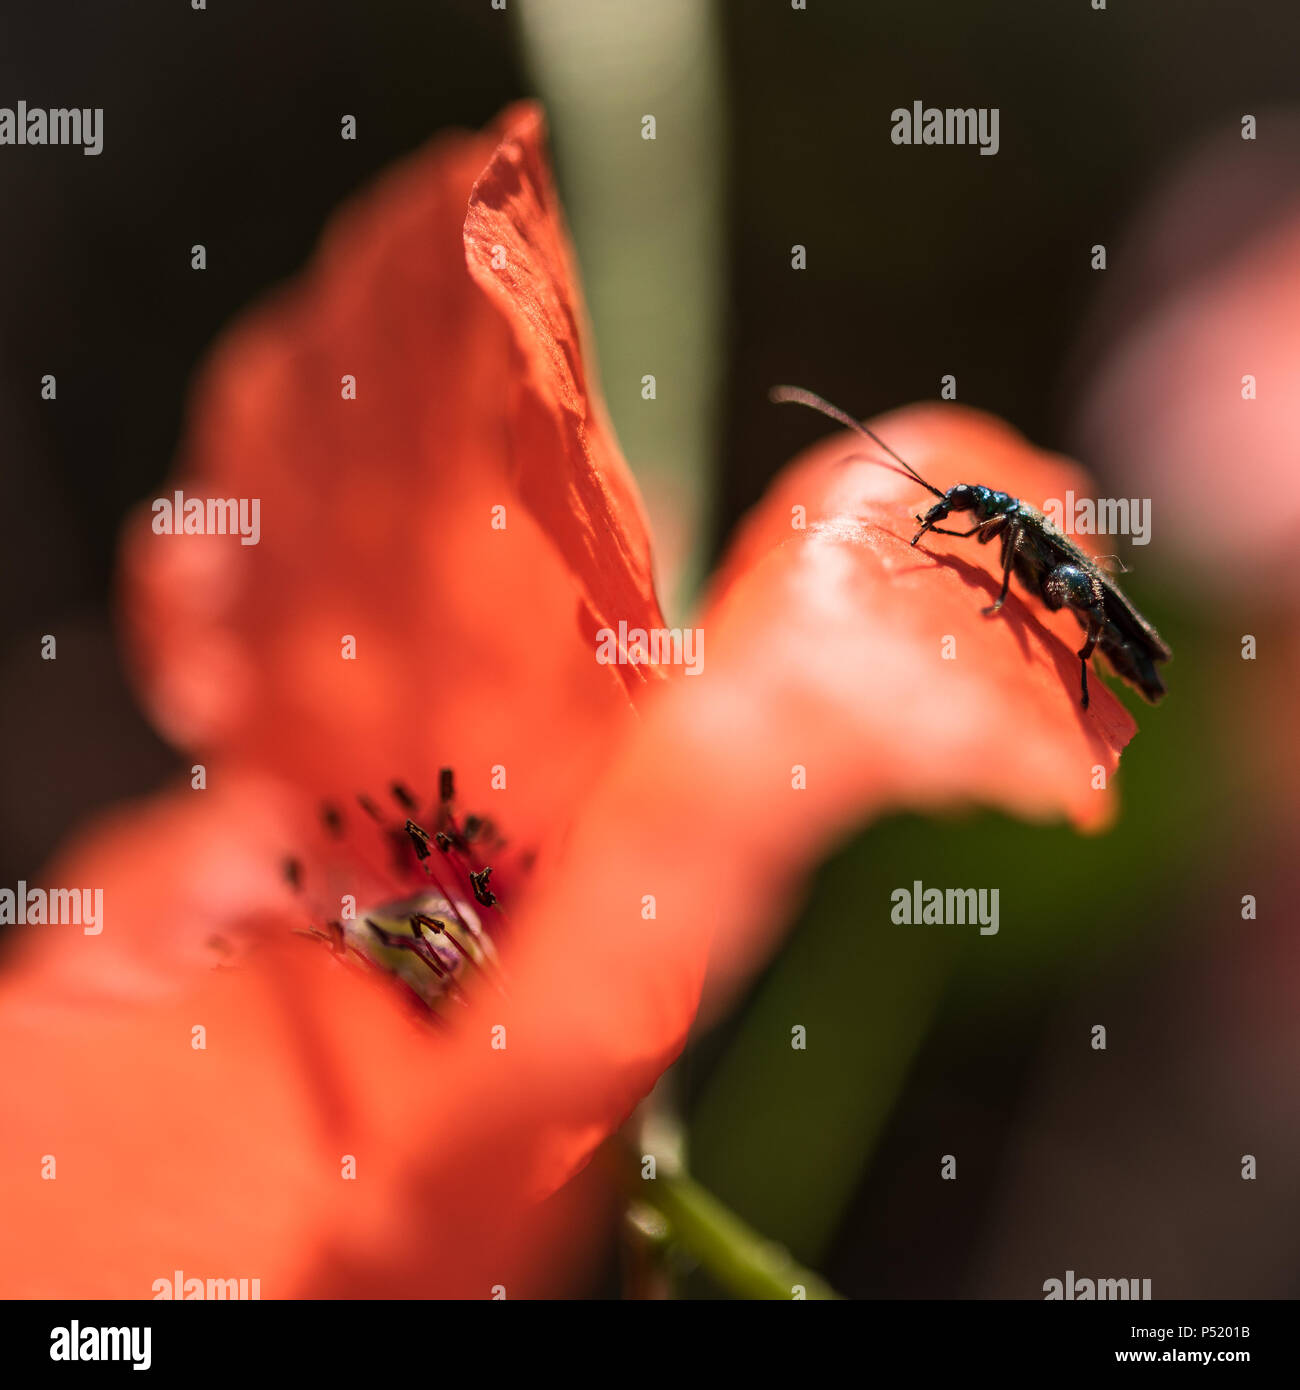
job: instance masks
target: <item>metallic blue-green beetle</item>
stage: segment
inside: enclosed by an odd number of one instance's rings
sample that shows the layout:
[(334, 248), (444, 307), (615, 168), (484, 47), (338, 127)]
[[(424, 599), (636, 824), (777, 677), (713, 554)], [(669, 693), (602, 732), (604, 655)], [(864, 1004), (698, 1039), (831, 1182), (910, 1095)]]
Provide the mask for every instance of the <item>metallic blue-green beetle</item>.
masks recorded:
[[(1077, 654), (1081, 662), (1081, 704), (1088, 708), (1088, 660), (1098, 648), (1116, 672), (1155, 704), (1166, 692), (1155, 663), (1171, 660), (1171, 649), (1104, 570), (1038, 510), (1019, 499), (983, 485), (957, 484), (944, 492), (924, 479), (870, 429), (812, 392), (781, 385), (770, 392), (773, 401), (803, 403), (872, 440), (921, 485), (940, 500), (916, 518), (922, 524), (910, 543), (915, 545), (927, 531), (959, 537), (976, 536), (980, 544), (1001, 540), (1002, 583), (996, 601), (982, 610), (989, 617), (999, 612), (1005, 602), (1013, 569), (1026, 589), (1054, 611), (1068, 606), (1085, 630), (1085, 642)], [(936, 524), (956, 512), (973, 512), (976, 524), (966, 531), (949, 530)]]

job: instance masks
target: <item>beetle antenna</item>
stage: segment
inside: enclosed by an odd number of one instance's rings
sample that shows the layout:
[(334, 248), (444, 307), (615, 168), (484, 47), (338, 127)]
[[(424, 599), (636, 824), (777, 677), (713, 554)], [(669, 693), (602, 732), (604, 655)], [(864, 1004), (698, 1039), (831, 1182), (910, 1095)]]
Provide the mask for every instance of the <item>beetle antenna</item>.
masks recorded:
[(811, 391), (791, 386), (776, 386), (769, 391), (769, 398), (776, 403), (799, 403), (816, 410), (829, 418), (854, 430), (868, 438), (888, 453), (890, 457), (903, 467), (910, 476), (934, 495), (941, 498), (945, 496), (943, 492), (929, 483), (886, 443), (869, 428)]

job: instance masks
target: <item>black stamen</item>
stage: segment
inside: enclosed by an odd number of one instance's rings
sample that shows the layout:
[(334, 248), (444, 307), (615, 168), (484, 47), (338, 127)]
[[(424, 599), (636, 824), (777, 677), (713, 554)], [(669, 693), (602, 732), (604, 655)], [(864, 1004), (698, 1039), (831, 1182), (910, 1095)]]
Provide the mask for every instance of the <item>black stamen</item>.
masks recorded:
[(411, 819), (406, 819), (404, 829), (411, 841), (418, 859), (423, 862), (431, 855), (430, 842), (430, 835)]
[(449, 943), (465, 960), (470, 965), (476, 965), (475, 960), (453, 933), (448, 930), (445, 923), (426, 914), (416, 914), (410, 919), (417, 934), (427, 928), (434, 933), (444, 937)]
[[(444, 767), (438, 774), (439, 799), (428, 813), (434, 818), (429, 830), (409, 816), (400, 821), (365, 794), (356, 795), (357, 806), (379, 827), (383, 840), (397, 852), (396, 876), (391, 880), (392, 898), (411, 896), (399, 887), (412, 870), (411, 849), (424, 875), (442, 899), (448, 916), (443, 920), (420, 911), (405, 918), (411, 934), (384, 929), (374, 918), (363, 918), (365, 928), (384, 948), (412, 952), (427, 966), (438, 984), (430, 995), (430, 982), (416, 986), (399, 974), (398, 981), (420, 1004), (447, 1001), (457, 1006), (467, 1006), (461, 970), (471, 966), (483, 972), (496, 989), (502, 990), (488, 934), (468, 905), (463, 891), (467, 878), (475, 900), (482, 908), (499, 907), (499, 900), (490, 887), (491, 866), (475, 867), (485, 855), (482, 848), (503, 845), (491, 820), (481, 815), (466, 815), (463, 828), (453, 807), (456, 793), (453, 769)], [(330, 921), (302, 933), (328, 946), (334, 956), (355, 959), (366, 971), (393, 972), (338, 921)], [(323, 828), (335, 839), (347, 839), (348, 813), (337, 802), (321, 801), (318, 811)], [(404, 811), (413, 813), (420, 804), (408, 784), (394, 780), (387, 790)], [(282, 861), (284, 874), (294, 891), (303, 891), (305, 877), (304, 861), (288, 856)], [(441, 867), (432, 857), (435, 844), (454, 870), (455, 892), (449, 892), (439, 877)], [(223, 942), (213, 948), (228, 951)]]
[(497, 898), (488, 886), (488, 880), (492, 872), (491, 866), (487, 866), (477, 872), (471, 872), (469, 876), (475, 897), (480, 904), (485, 907), (494, 906), (497, 902)]

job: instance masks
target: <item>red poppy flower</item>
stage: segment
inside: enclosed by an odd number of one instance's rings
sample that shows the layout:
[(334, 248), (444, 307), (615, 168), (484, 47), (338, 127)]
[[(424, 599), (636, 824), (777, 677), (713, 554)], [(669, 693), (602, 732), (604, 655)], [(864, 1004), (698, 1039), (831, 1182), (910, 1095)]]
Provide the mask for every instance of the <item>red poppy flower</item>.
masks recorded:
[[(1236, 133), (1212, 143), (1161, 184), (1126, 235), (1125, 264), (1106, 275), (1108, 294), (1099, 297), (1096, 334), (1106, 351), (1082, 398), (1081, 431), (1132, 492), (1152, 495), (1152, 525), (1170, 557), (1180, 562), (1188, 579), (1213, 593), (1270, 586), (1280, 601), (1294, 602), (1293, 539), (1300, 513), (1300, 471), (1295, 466), (1300, 430), (1295, 383), (1300, 375), (1300, 349), (1293, 308), (1300, 293), (1300, 221), (1291, 174), (1300, 144), (1300, 124), (1289, 122), (1279, 132), (1279, 167), (1242, 155), (1249, 148)], [(1259, 506), (1234, 504), (1244, 496), (1268, 499)]]
[[(1075, 624), (1012, 596), (995, 622), (979, 614), (996, 582), (985, 549), (943, 539), (912, 549), (915, 485), (869, 461), (855, 436), (835, 436), (790, 467), (740, 532), (697, 622), (706, 640), (702, 673), (595, 659), (600, 629), (661, 628), (640, 504), (583, 358), (580, 298), (532, 107), (509, 111), (493, 136), (438, 141), (337, 217), (305, 277), (228, 334), (203, 379), (176, 488), (193, 497), (261, 499), (261, 540), (154, 534), (146, 513), (125, 537), (124, 613), (144, 696), (160, 726), (204, 765), (206, 781), (125, 809), (72, 841), (46, 881), (104, 888), (103, 934), (35, 927), (21, 941), (0, 984), (4, 1085), (5, 1292), (149, 1297), (156, 1279), (258, 1277), (263, 1294), (509, 1295), (559, 1287), (592, 1226), (575, 1215), (574, 1175), (682, 1047), (709, 975), (720, 992), (752, 965), (788, 912), (802, 874), (846, 830), (885, 808), (984, 805), (1096, 827), (1109, 815), (1108, 777), (1134, 725), (1107, 689), (1079, 710)], [(879, 422), (893, 445), (935, 482), (984, 481), (1039, 502), (1081, 478), (992, 419), (958, 408), (914, 407)]]
[(1292, 172), (1300, 149), (1300, 120), (1280, 119), (1269, 158), (1242, 158), (1252, 147), (1235, 131), (1212, 140), (1160, 183), (1125, 235), (1126, 255), (1099, 298), (1095, 335), (1104, 353), (1081, 401), (1081, 432), (1126, 481), (1125, 492), (1151, 494), (1151, 526), (1164, 551), (1198, 595), (1198, 612), (1223, 618), (1232, 649), (1249, 640), (1259, 652), (1220, 668), (1212, 692), (1218, 707), (1222, 758), (1252, 767), (1276, 804), (1294, 809), (1300, 796), (1300, 747), (1294, 737), (1294, 693), (1300, 669), (1299, 587), (1294, 580), (1294, 536), (1300, 517), (1300, 397), (1300, 336), (1296, 334), (1294, 307), (1300, 294), (1300, 220)]

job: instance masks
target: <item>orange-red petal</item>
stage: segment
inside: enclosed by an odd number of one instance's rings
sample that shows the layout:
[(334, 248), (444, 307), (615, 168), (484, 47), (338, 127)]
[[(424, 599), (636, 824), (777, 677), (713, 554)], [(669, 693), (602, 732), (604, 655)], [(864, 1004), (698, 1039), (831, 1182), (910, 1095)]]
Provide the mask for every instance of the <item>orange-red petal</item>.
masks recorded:
[[(516, 350), (511, 434), (519, 491), (582, 583), (591, 627), (657, 627), (661, 622), (654, 586), (642, 500), (614, 437), (583, 341), (590, 338), (575, 266), (545, 151), (543, 117), (538, 107), (524, 104), (503, 117), (501, 142), (474, 189), (463, 231), (469, 270), (510, 326)], [(662, 668), (643, 668), (649, 676), (662, 676)]]
[[(627, 717), (627, 695), (616, 668), (598, 666), (578, 609), (618, 607), (625, 557), (648, 550), (623, 466), (610, 442), (591, 427), (587, 378), (530, 387), (531, 405), (519, 406), (520, 347), (466, 268), (463, 228), (471, 187), (493, 156), (497, 135), (444, 137), (394, 169), (335, 217), (305, 275), (228, 332), (201, 378), (179, 471), (160, 496), (259, 499), (261, 536), (254, 546), (231, 536), (154, 534), (148, 509), (136, 519), (125, 540), (123, 613), (148, 705), (161, 729), (203, 759), (238, 759), (318, 793), (344, 797), (403, 777), (422, 796), (431, 792), (438, 767), (454, 765), (465, 805), (493, 816), (517, 844), (531, 844), (565, 809), (592, 769), (609, 728)], [(568, 538), (547, 533), (574, 497), (600, 489), (605, 469), (620, 503), (574, 554)], [(575, 445), (534, 441), (518, 422), (553, 408)], [(527, 232), (560, 257), (563, 233), (551, 203), (535, 208)], [(514, 149), (518, 130), (533, 132), (529, 167), (541, 178), (535, 121), (525, 109), (505, 124), (503, 137)], [(561, 315), (573, 284), (557, 279), (547, 303)]]
[[(355, 1297), (490, 1296), (496, 1283), (513, 1296), (561, 1288), (588, 1225), (574, 1229), (591, 1198), (579, 1192), (539, 1210), (521, 1169), (534, 1161), (543, 1096), (514, 1110), (490, 1041), (491, 1010), (457, 1040), (416, 1021), (389, 985), (341, 964), (320, 944), (292, 936), (296, 913), (267, 880), (278, 856), (254, 836), (273, 825), (278, 807), (251, 784), (216, 794), (178, 792), (114, 814), (109, 824), (88, 831), (49, 881), (102, 886), (105, 928), (97, 937), (60, 924), (27, 928), (0, 981), (0, 1046), (9, 1062), (0, 1078), (0, 1189), (5, 1193), (0, 1290), (6, 1296), (151, 1298), (160, 1278), (257, 1279), (264, 1299), (327, 1292)], [(463, 1209), (466, 1192), (487, 1204)], [(559, 1242), (556, 1222), (578, 1239)]]

